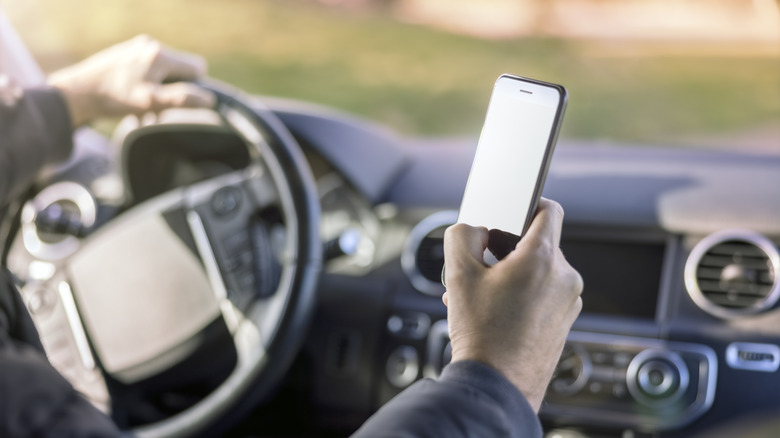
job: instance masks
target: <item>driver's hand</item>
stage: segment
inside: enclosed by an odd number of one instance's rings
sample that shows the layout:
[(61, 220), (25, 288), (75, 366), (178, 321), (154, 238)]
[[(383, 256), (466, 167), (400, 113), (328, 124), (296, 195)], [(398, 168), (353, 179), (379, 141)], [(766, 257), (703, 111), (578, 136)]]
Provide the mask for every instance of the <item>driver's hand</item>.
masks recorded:
[(559, 248), (563, 211), (559, 204), (542, 198), (534, 219), (527, 233), (510, 254), (492, 267), (485, 266), (482, 255), (487, 245), (488, 230), (457, 223), (446, 231), (444, 241), (447, 291), (442, 299), (448, 308), (449, 328), (452, 346), (452, 360), (476, 360), (494, 367), (512, 382), (526, 397), (534, 410), (538, 411), (569, 331), (582, 306), (580, 295), (583, 287), (581, 276), (568, 264)]
[(61, 90), (67, 103), (74, 126), (79, 126), (99, 117), (113, 117), (159, 111), (171, 107), (213, 107), (215, 98), (212, 94), (190, 83), (177, 83), (163, 84), (163, 81), (196, 79), (206, 74), (206, 61), (200, 56), (175, 51), (146, 36), (139, 36), (104, 50), (75, 65), (53, 73), (49, 78), (49, 84)]

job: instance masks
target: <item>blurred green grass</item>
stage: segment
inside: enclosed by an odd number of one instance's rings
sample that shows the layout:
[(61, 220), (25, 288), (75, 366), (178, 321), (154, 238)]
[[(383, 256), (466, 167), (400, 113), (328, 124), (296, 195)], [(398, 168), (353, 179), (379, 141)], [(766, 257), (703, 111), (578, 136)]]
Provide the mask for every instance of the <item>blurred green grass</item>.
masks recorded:
[(508, 72), (564, 84), (571, 94), (563, 133), (564, 137), (632, 142), (681, 142), (686, 139), (747, 130), (780, 121), (780, 58), (771, 56), (653, 55), (641, 44), (617, 41), (611, 43), (534, 38), (495, 41), (457, 35), (399, 22), (386, 15), (372, 12), (347, 12), (304, 0), (31, 0), (8, 0), (3, 4), (23, 38), (47, 71), (69, 64), (107, 46), (144, 32), (178, 49), (199, 53), (208, 58), (211, 75), (254, 93), (296, 98), (332, 106), (384, 123), (404, 133), (416, 135), (478, 135), (493, 82), (499, 74)]

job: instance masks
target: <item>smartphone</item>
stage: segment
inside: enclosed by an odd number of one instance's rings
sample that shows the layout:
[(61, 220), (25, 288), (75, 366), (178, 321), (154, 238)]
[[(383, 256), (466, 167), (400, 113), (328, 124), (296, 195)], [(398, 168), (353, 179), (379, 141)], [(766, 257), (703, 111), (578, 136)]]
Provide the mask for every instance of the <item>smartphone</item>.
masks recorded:
[(567, 93), (563, 86), (507, 74), (499, 76), (495, 84), (461, 204), (457, 221), (474, 226), (483, 226), (489, 229), (488, 251), (499, 261), (512, 251), (531, 223), (539, 201), (567, 102)]

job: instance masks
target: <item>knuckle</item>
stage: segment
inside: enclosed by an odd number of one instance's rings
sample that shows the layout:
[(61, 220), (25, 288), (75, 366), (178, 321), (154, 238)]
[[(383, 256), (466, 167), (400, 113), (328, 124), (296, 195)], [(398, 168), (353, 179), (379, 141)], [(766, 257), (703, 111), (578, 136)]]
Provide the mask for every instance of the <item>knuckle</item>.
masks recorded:
[(138, 36), (134, 39), (139, 51), (141, 51), (151, 58), (157, 58), (162, 52), (163, 45), (157, 40), (147, 35), (143, 34)]
[(141, 34), (133, 38), (133, 42), (142, 47), (156, 47), (160, 45), (160, 44), (157, 40), (146, 34)]
[(462, 235), (469, 231), (470, 226), (463, 223), (457, 223), (452, 225), (445, 230), (445, 236), (449, 235), (451, 237), (457, 235)]
[(580, 296), (583, 290), (584, 286), (584, 281), (582, 277), (579, 272), (569, 266), (570, 274), (569, 273), (570, 281), (572, 290), (579, 296)]
[(574, 302), (572, 308), (573, 319), (577, 319), (576, 318), (581, 312), (583, 307), (583, 303), (582, 298), (578, 296), (576, 300)]
[(552, 212), (557, 215), (561, 217), (565, 216), (564, 215), (564, 210), (561, 204), (553, 200), (549, 200), (549, 205)]
[(539, 239), (535, 241), (533, 248), (536, 257), (546, 266), (551, 267), (558, 257), (557, 256), (559, 249), (553, 245), (553, 243), (548, 239)]

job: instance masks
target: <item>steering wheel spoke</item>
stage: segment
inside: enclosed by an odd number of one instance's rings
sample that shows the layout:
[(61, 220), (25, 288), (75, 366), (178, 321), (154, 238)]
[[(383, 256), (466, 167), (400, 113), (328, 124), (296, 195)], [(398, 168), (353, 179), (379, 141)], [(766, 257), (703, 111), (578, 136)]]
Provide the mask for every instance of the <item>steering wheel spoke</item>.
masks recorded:
[(267, 173), (260, 165), (247, 169), (207, 180), (185, 190), (186, 217), (188, 225), (217, 299), (229, 299), (237, 308), (244, 310), (256, 299), (268, 298), (276, 293), (284, 261), (286, 234), (285, 220), (277, 190)]

